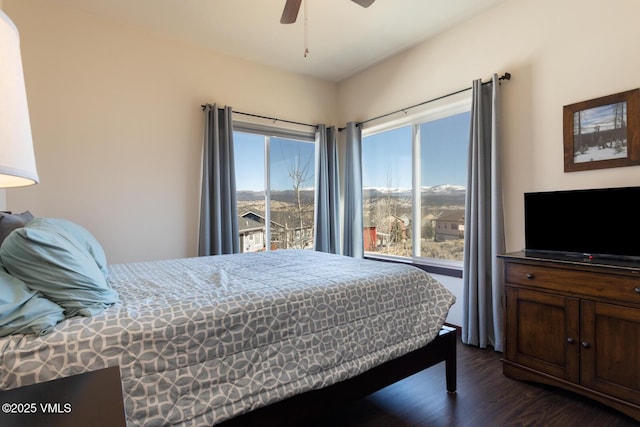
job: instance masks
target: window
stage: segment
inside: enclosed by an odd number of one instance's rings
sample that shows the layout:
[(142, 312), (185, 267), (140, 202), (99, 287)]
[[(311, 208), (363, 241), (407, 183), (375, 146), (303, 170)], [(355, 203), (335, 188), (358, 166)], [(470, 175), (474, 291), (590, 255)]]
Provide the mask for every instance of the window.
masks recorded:
[(423, 263), (445, 264), (454, 267), (460, 266), (463, 256), (464, 225), (470, 112), (470, 100), (465, 98), (422, 114), (389, 124), (363, 130), (363, 200), (365, 251), (370, 256), (411, 258)]
[(240, 240), (242, 252), (297, 248), (306, 249), (313, 248), (315, 161), (314, 133), (295, 133), (267, 127), (234, 123), (234, 145), (235, 167)]

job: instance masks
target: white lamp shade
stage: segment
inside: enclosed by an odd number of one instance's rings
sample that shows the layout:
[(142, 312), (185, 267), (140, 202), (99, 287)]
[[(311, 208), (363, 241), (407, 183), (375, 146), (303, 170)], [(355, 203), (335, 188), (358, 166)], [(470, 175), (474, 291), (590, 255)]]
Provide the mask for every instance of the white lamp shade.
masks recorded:
[(35, 184), (39, 182), (36, 168), (28, 108), (20, 49), (19, 33), (16, 27), (6, 14), (0, 10), (0, 188), (17, 187)]

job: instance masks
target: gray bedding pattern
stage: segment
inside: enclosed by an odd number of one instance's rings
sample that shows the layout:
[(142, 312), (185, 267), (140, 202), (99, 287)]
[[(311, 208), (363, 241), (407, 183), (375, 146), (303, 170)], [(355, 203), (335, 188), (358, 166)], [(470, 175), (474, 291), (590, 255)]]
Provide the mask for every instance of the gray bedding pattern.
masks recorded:
[(0, 339), (0, 389), (7, 389), (116, 365), (120, 365), (128, 426), (202, 426), (215, 424), (231, 417), (302, 392), (326, 386), (356, 375), (384, 362), (425, 345), (437, 335), (454, 300), (453, 295), (429, 275), (414, 267), (356, 259), (311, 251), (285, 250), (269, 252), (111, 265), (109, 280), (120, 296), (120, 302), (92, 318), (75, 317), (61, 322), (48, 336), (19, 335)]

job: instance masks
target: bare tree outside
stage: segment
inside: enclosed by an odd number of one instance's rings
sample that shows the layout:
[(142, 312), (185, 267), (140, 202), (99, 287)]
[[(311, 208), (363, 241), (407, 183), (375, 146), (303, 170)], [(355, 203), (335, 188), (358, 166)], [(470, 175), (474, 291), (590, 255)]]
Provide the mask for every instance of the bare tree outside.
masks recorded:
[[(288, 161), (287, 172), (291, 182), (294, 198), (294, 206), (286, 209), (288, 218), (293, 218), (291, 225), (286, 224), (289, 229), (287, 233), (287, 246), (291, 248), (297, 248), (302, 249), (311, 247), (313, 242), (313, 226), (314, 200), (312, 187), (314, 183), (313, 156), (308, 156), (305, 160), (299, 148), (297, 155), (292, 158), (289, 155)], [(282, 154), (283, 160), (287, 160), (283, 151)]]
[(410, 237), (410, 221), (412, 208), (411, 195), (394, 189), (392, 176), (390, 170), (387, 173), (387, 186), (380, 201), (378, 203), (379, 207), (372, 219), (380, 225), (378, 234), (379, 242), (379, 252), (387, 254), (401, 256), (411, 256), (412, 252)]

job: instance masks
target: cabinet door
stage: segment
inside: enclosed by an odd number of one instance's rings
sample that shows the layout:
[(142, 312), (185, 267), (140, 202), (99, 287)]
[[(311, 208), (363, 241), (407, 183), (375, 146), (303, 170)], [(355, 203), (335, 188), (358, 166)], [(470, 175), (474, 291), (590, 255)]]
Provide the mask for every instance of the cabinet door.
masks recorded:
[(579, 362), (579, 313), (580, 305), (578, 299), (565, 297), (546, 293), (506, 286), (507, 304), (507, 330), (506, 353), (507, 360), (524, 365), (530, 368), (573, 382), (578, 382), (580, 373)]
[(585, 386), (636, 404), (640, 404), (640, 309), (588, 301), (581, 301), (581, 356), (582, 360), (581, 371), (581, 384)]

